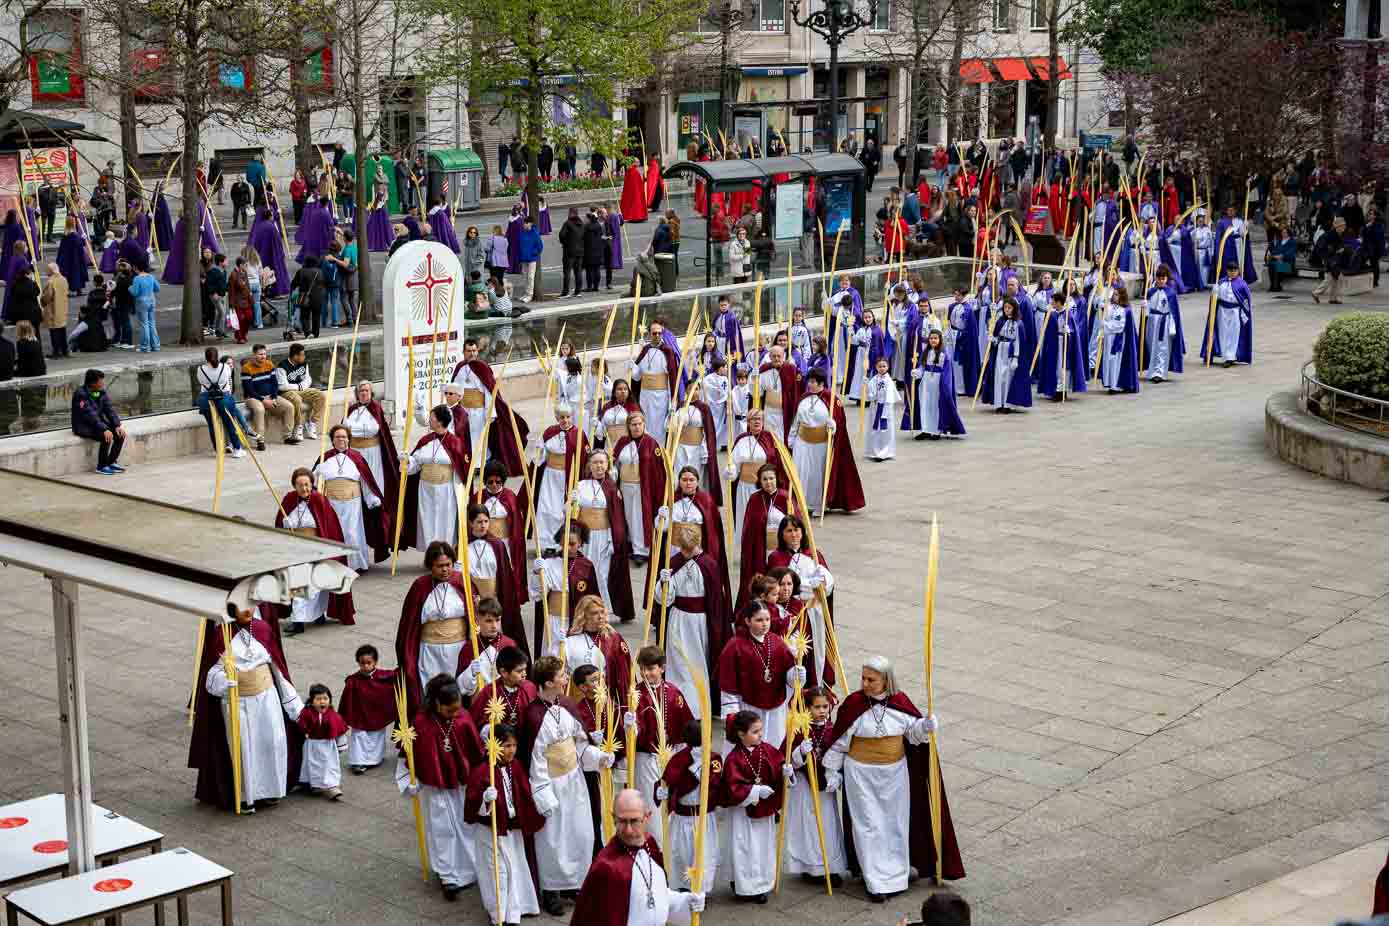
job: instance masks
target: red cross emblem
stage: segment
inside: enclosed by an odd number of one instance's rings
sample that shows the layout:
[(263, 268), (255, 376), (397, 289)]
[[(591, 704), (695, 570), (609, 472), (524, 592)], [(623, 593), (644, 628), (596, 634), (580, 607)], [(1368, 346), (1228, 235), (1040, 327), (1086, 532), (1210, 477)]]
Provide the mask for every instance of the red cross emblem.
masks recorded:
[[(433, 327), (434, 323), (435, 299), (434, 288), (446, 284), (451, 288), (444, 293), (450, 293), (454, 280), (453, 276), (435, 276), (432, 264), (432, 253), (427, 253), (425, 262), (418, 266), (415, 271), (416, 279), (410, 281), (405, 284), (407, 289), (422, 289), (424, 300), (423, 310), (425, 323)], [(411, 313), (418, 316), (419, 312)]]

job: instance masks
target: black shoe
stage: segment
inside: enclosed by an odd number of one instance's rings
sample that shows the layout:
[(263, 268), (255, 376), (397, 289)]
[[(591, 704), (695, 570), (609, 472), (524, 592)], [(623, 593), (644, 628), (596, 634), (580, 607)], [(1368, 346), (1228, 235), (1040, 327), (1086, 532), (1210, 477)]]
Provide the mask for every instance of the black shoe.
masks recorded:
[(313, 623), (317, 625), (326, 625), (327, 620), (326, 616), (319, 616)]
[(931, 436), (927, 433), (923, 432), (916, 435), (913, 439), (916, 441), (923, 441), (927, 440)]
[(1005, 408), (1000, 407), (995, 409), (995, 414), (1002, 414), (1006, 412)]
[(1230, 368), (1235, 365), (1235, 361), (1226, 361), (1223, 365), (1224, 368)]
[(291, 621), (283, 632), (283, 636), (293, 636), (302, 634), (305, 632), (304, 625), (299, 622)]
[(867, 898), (871, 903), (878, 904), (884, 904), (886, 900), (885, 895), (872, 893), (871, 892), (867, 894)]
[(570, 295), (568, 291), (564, 290), (559, 294), (558, 298), (566, 298)]
[(442, 885), (442, 894), (445, 901), (450, 902), (455, 902), (461, 888), (456, 886)]
[(366, 767), (354, 765), (350, 767), (352, 774), (357, 775), (364, 774)]
[(262, 439), (258, 439), (257, 442), (257, 448), (256, 448), (258, 452), (264, 452), (266, 449), (266, 442)]
[(756, 895), (748, 899), (750, 903), (761, 905), (765, 905), (768, 901), (768, 895), (765, 893)]
[(565, 905), (557, 894), (552, 892), (542, 892), (542, 896), (540, 905), (542, 910), (551, 916), (559, 917), (565, 912)]

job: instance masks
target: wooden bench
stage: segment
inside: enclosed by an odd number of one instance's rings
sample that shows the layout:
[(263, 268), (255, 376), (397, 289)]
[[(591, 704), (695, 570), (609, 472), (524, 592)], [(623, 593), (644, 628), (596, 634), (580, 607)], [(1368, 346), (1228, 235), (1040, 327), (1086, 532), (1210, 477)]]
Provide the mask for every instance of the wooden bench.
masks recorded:
[(119, 925), (122, 915), (153, 906), (156, 926), (165, 926), (164, 903), (175, 900), (178, 926), (187, 926), (189, 919), (188, 897), (194, 893), (214, 887), (220, 888), (222, 926), (233, 926), (231, 880), (235, 873), (182, 847), (89, 872), (22, 889), (7, 896), (7, 926), (18, 926), (20, 914), (42, 926), (75, 926), (110, 919)]

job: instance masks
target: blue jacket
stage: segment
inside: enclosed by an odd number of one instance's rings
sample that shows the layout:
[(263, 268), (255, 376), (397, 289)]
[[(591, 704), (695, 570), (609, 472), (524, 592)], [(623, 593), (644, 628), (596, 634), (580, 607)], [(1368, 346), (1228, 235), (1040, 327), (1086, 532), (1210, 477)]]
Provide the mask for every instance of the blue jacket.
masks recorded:
[(278, 380), (275, 371), (275, 364), (267, 358), (263, 367), (258, 367), (253, 358), (243, 362), (241, 368), (241, 379), (243, 394), (246, 399), (276, 399), (279, 394)]
[(120, 424), (120, 419), (109, 398), (109, 391), (104, 390), (94, 397), (85, 386), (77, 389), (73, 396), (71, 407), (72, 432), (82, 438), (93, 440), (102, 440), (103, 431), (116, 429)]
[(266, 170), (264, 165), (260, 162), (253, 160), (247, 166), (244, 173), (248, 183), (254, 187), (263, 184), (266, 178)]
[(539, 230), (533, 226), (527, 231), (524, 227), (520, 233), (518, 241), (518, 260), (523, 263), (539, 262), (543, 250), (543, 243)]

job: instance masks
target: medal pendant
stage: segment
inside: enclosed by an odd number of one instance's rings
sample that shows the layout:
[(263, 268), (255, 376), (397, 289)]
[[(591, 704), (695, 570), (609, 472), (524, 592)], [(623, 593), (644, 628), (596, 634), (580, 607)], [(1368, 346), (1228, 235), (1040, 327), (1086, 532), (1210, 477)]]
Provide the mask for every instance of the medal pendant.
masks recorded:
[(773, 680), (769, 670), (764, 670), (764, 682), (769, 683)]
[(647, 904), (647, 909), (654, 909), (655, 905), (654, 894), (648, 891)]
[(443, 746), (444, 752), (451, 753), (453, 748), (451, 741), (445, 739)]

